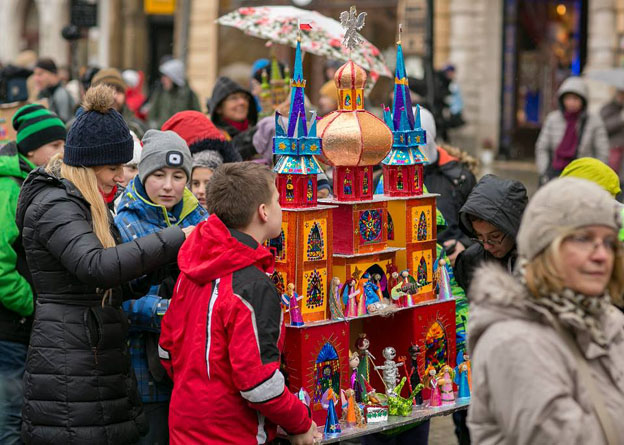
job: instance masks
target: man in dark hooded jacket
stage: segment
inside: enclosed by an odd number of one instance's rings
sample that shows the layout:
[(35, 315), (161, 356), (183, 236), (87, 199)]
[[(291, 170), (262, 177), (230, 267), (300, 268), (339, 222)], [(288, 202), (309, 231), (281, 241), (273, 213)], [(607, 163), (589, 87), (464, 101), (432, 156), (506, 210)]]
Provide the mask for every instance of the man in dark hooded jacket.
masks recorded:
[(454, 269), (457, 283), (468, 292), (474, 271), (483, 261), (498, 261), (508, 271), (512, 272), (517, 256), (515, 240), (523, 212), (528, 202), (526, 187), (518, 181), (502, 179), (494, 175), (486, 175), (477, 184), (460, 210), (459, 215), (459, 226), (469, 236), (477, 241), (457, 257)]

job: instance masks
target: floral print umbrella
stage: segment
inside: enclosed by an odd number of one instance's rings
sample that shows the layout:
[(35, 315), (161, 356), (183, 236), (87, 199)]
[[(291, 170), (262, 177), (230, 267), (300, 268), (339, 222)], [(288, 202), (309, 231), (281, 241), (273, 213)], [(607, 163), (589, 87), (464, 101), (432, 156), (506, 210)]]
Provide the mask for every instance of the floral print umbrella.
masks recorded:
[(317, 12), (289, 6), (262, 6), (258, 7), (243, 7), (221, 17), (216, 21), (223, 25), (235, 27), (252, 36), (269, 40), (275, 43), (287, 45), (295, 48), (298, 34), (298, 23), (310, 25), (311, 29), (301, 29), (301, 48), (309, 53), (337, 60), (346, 61), (350, 59), (370, 72), (370, 76), (373, 84), (380, 75), (392, 77), (390, 72), (379, 49), (362, 37), (363, 43), (350, 52), (341, 45), (345, 32), (340, 23)]

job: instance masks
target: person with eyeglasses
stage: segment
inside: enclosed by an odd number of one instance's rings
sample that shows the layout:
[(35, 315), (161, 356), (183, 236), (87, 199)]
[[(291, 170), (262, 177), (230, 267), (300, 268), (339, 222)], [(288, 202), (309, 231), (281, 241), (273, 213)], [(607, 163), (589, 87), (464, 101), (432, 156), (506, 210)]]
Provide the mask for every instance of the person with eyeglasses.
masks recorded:
[(511, 272), (515, 264), (517, 255), (515, 240), (523, 212), (528, 202), (527, 190), (521, 182), (512, 180), (503, 179), (491, 174), (483, 177), (474, 188), (461, 208), (459, 214), (459, 225), (463, 232), (476, 242), (459, 254), (455, 262), (454, 270), (457, 283), (468, 292), (476, 268), (486, 261), (497, 262)]
[(624, 444), (624, 423), (618, 420), (624, 409), (624, 316), (614, 305), (621, 304), (624, 291), (624, 252), (618, 239), (620, 212), (617, 202), (599, 185), (583, 179), (567, 177), (555, 179), (539, 189), (527, 206), (517, 235), (518, 260), (513, 275), (498, 265), (486, 264), (476, 271), (470, 292), (470, 318), (468, 326), (468, 341), (472, 363), (472, 394), (468, 423), (473, 442), (483, 445), (506, 443), (522, 444)]

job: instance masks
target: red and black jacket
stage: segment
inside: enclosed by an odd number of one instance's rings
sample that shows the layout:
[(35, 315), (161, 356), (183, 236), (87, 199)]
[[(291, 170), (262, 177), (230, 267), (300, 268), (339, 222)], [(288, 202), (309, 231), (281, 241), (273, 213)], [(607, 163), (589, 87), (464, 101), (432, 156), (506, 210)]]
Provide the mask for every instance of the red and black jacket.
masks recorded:
[(310, 428), (311, 422), (307, 407), (288, 391), (279, 368), (284, 339), (284, 329), (279, 295), (267, 273), (273, 269), (273, 258), (270, 252), (248, 235), (229, 229), (214, 215), (197, 227), (180, 250), (178, 261), (181, 271), (171, 303), (162, 323), (159, 350), (163, 364), (174, 381), (169, 420), (171, 444), (205, 443), (264, 443), (274, 439), (277, 424), (290, 434), (302, 434)]

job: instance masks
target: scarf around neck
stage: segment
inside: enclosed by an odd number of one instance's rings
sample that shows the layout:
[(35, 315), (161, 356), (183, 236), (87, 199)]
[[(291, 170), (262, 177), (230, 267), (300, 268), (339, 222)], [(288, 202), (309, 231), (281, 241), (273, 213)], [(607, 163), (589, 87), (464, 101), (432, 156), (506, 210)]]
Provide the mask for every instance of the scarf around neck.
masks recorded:
[(564, 169), (576, 156), (576, 152), (578, 144), (578, 137), (577, 126), (582, 110), (575, 112), (564, 112), (564, 116), (566, 123), (565, 133), (556, 150), (552, 165), (555, 170), (560, 171)]
[(247, 118), (243, 121), (234, 121), (223, 117), (223, 121), (237, 130), (237, 131), (242, 132), (248, 129), (249, 125), (249, 122)]
[(605, 348), (607, 342), (604, 327), (601, 320), (611, 303), (611, 296), (606, 292), (599, 296), (591, 297), (566, 288), (559, 292), (544, 293), (539, 297), (535, 297), (528, 288), (525, 277), (526, 266), (529, 262), (519, 257), (514, 274), (526, 288), (526, 292), (532, 304), (547, 309), (564, 327), (574, 331), (588, 332), (593, 342)]

